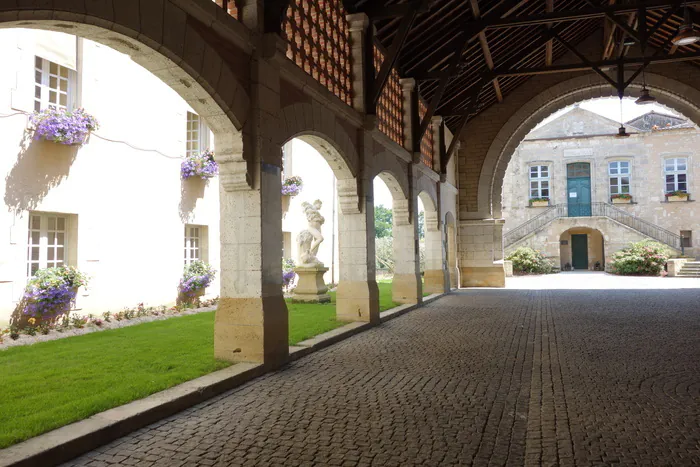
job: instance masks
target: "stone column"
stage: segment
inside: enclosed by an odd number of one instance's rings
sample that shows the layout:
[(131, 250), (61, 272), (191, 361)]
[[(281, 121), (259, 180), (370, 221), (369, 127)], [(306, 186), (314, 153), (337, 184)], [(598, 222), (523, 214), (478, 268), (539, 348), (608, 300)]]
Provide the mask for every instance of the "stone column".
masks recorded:
[[(366, 169), (366, 156), (362, 148), (359, 155), (363, 159), (361, 172), (356, 179), (338, 180), (338, 197), (340, 208), (338, 221), (339, 261), (340, 273), (336, 299), (336, 315), (339, 320), (379, 323), (379, 295), (376, 278), (375, 235), (374, 224), (373, 181), (365, 178), (370, 171)], [(364, 137), (370, 139), (371, 135), (364, 131)]]
[[(441, 172), (441, 152), (440, 148), (441, 140), (441, 126), (444, 119), (440, 116), (432, 116), (431, 121), (434, 145), (433, 143), (433, 169), (439, 173)], [(427, 130), (430, 131), (430, 128)]]
[(456, 229), (454, 224), (448, 224), (446, 227), (447, 255), (447, 262), (449, 273), (449, 282), (450, 288), (459, 288), (459, 278), (460, 272), (457, 266), (457, 254)]
[(459, 255), (461, 286), (466, 287), (505, 287), (505, 271), (503, 263), (503, 250), (502, 237), (503, 219), (484, 219), (482, 220), (470, 220), (460, 221), (459, 250)]
[(365, 113), (365, 86), (366, 78), (365, 76), (367, 68), (365, 64), (366, 57), (365, 50), (366, 35), (370, 22), (369, 17), (363, 13), (350, 14), (346, 17), (349, 24), (352, 63), (353, 91), (352, 104), (354, 109), (361, 113)]
[(446, 290), (445, 258), (443, 244), (443, 235), (438, 216), (438, 210), (430, 212), (427, 208), (425, 211), (425, 269), (424, 274), (425, 292), (432, 294), (437, 293), (444, 293)]
[(414, 132), (421, 123), (417, 120), (418, 116), (417, 99), (415, 98), (416, 80), (412, 78), (404, 78), (400, 80), (403, 92), (404, 128), (404, 147), (412, 156), (415, 162), (416, 158), (415, 153), (418, 153), (418, 161), (420, 161), (420, 147), (419, 142), (414, 142)]
[(392, 283), (392, 298), (395, 303), (414, 304), (422, 302), (422, 285), (420, 275), (420, 270), (417, 221), (417, 203), (407, 200), (393, 200), (393, 225), (392, 229), (393, 235), (394, 263), (394, 275)]
[[(277, 139), (279, 107), (279, 67), (273, 59), (276, 50), (284, 51), (284, 44), (278, 36), (265, 35), (262, 39), (261, 51), (251, 61), (251, 113), (242, 134), (242, 147), (235, 148), (217, 147), (217, 160), (220, 165), (220, 186), (221, 296), (215, 319), (215, 358), (236, 362), (246, 361), (263, 363), (274, 369), (288, 360), (288, 313), (282, 294), (281, 166), (281, 142)], [(241, 160), (241, 151), (245, 160)]]

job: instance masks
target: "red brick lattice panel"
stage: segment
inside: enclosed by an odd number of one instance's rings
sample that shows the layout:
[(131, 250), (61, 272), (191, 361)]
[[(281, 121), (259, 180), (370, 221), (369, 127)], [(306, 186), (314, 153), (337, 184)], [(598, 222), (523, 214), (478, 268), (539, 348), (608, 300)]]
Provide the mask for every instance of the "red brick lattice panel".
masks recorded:
[[(420, 142), (421, 162), (432, 169), (433, 167), (434, 135), (432, 123), (431, 122)], [(427, 112), (427, 107), (421, 98), (419, 100), (419, 114), (421, 122)]]
[(287, 57), (348, 105), (352, 104), (351, 54), (349, 36), (349, 25), (346, 19), (346, 14), (341, 0), (293, 0), (288, 9), (282, 26), (288, 43)]
[[(397, 70), (393, 69), (380, 96), (376, 110), (379, 130), (388, 136), (394, 141), (403, 146), (404, 142), (403, 105), (403, 94), (399, 76)], [(374, 62), (375, 72), (378, 73), (384, 60), (382, 52), (375, 45), (374, 52)]]
[(239, 15), (239, 11), (236, 0), (213, 0), (217, 5), (227, 11), (227, 13), (236, 19), (240, 21)]

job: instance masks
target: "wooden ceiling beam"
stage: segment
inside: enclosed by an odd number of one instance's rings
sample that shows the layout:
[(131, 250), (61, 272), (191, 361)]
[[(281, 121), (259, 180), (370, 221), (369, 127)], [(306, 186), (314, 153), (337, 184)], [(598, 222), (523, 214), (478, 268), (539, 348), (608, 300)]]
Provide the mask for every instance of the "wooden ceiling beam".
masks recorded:
[[(550, 39), (546, 44), (545, 59), (545, 65), (551, 66), (553, 62), (553, 40)], [(554, 11), (553, 4), (553, 0), (546, 0), (546, 9), (547, 13), (551, 13)], [(552, 23), (548, 23), (548, 28), (552, 28)]]
[[(493, 70), (494, 64), (493, 58), (489, 48), (488, 42), (485, 31), (481, 31), (479, 34), (479, 41), (481, 46), (485, 61), (489, 70)], [(503, 101), (503, 98), (498, 78), (494, 78), (492, 82), (497, 99), (499, 103)], [(476, 19), (480, 19), (480, 11), (478, 3), (478, 0), (470, 0), (472, 11)]]

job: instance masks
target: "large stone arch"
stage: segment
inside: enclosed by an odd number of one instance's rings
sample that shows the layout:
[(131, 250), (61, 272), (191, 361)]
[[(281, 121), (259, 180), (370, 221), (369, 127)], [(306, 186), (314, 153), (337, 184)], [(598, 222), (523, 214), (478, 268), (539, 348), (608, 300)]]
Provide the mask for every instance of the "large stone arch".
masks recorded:
[[(589, 99), (603, 97), (616, 97), (616, 90), (600, 78), (593, 78), (589, 75), (582, 75), (561, 82), (530, 99), (514, 113), (501, 128), (490, 145), (480, 172), (478, 184), (478, 212), (494, 218), (501, 218), (502, 188), (506, 170), (512, 156), (520, 143), (533, 128), (548, 116), (574, 103)], [(646, 77), (648, 87), (656, 97), (659, 103), (675, 109), (696, 123), (700, 122), (700, 90), (662, 74), (648, 73)], [(626, 90), (626, 95), (637, 98), (642, 84), (634, 83)]]
[(56, 0), (49, 2), (36, 0), (23, 2), (20, 8), (16, 3), (0, 5), (0, 28), (24, 28), (50, 30), (71, 34), (98, 42), (128, 55), (137, 63), (158, 77), (180, 95), (208, 124), (216, 138), (217, 160), (221, 165), (221, 184), (228, 189), (247, 187), (250, 183), (243, 157), (241, 132), (248, 118), (250, 103), (249, 93), (233, 72), (233, 63), (227, 62), (219, 53), (199, 32), (189, 15), (172, 0), (154, 2), (150, 0), (89, 2), (77, 2), (70, 0)]
[(342, 125), (338, 122), (334, 113), (326, 107), (314, 102), (313, 104), (300, 102), (284, 107), (281, 112), (280, 127), (280, 134), (282, 142), (286, 142), (298, 137), (312, 146), (324, 156), (334, 172), (338, 180), (352, 179), (358, 174), (359, 156), (355, 143)]
[(396, 194), (400, 191), (404, 199), (409, 198), (410, 183), (408, 173), (408, 166), (400, 161), (392, 152), (383, 152), (373, 155), (373, 165), (370, 175), (371, 180), (378, 176), (386, 183), (393, 195), (395, 200), (397, 199)]

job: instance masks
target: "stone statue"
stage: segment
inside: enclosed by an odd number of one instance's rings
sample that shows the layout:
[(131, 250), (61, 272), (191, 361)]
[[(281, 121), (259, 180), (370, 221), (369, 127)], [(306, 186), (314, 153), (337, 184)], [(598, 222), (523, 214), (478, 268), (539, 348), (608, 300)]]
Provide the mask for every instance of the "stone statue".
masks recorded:
[(322, 267), (323, 263), (318, 260), (317, 256), (319, 247), (324, 239), (321, 233), (321, 227), (325, 221), (324, 217), (319, 212), (322, 205), (322, 201), (316, 199), (312, 204), (308, 202), (303, 202), (302, 207), (308, 222), (308, 227), (300, 232), (297, 237), (297, 242), (299, 249), (299, 262), (301, 267)]

